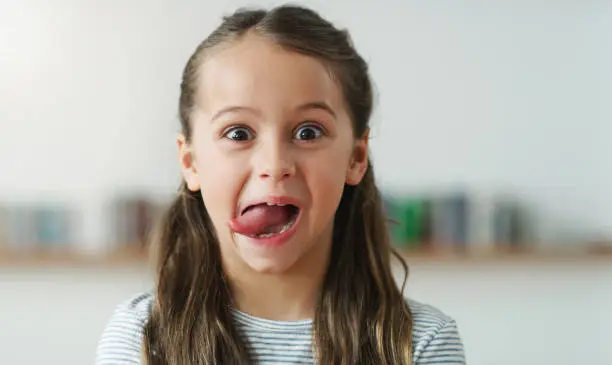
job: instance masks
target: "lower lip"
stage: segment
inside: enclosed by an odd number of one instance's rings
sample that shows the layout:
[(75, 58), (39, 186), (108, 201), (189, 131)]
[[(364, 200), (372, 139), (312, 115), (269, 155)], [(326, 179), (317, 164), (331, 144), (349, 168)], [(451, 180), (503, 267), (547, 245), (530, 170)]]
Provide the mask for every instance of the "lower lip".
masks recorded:
[(300, 210), (297, 217), (296, 216), (295, 221), (290, 228), (281, 233), (268, 237), (260, 237), (243, 236), (256, 245), (271, 247), (276, 247), (281, 246), (288, 242), (293, 235), (294, 235), (301, 220), (302, 210)]

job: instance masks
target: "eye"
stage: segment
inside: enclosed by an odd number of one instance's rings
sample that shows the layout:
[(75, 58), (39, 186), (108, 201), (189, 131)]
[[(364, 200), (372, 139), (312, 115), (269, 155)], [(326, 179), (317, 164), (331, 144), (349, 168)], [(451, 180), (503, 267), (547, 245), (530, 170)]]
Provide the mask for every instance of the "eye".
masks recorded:
[(323, 135), (323, 131), (321, 128), (314, 125), (307, 125), (299, 128), (296, 132), (294, 137), (298, 140), (313, 140), (319, 138)]
[(240, 142), (248, 141), (252, 139), (253, 138), (253, 134), (252, 133), (248, 128), (244, 127), (231, 127), (233, 128), (229, 128), (224, 134), (224, 137), (233, 141)]

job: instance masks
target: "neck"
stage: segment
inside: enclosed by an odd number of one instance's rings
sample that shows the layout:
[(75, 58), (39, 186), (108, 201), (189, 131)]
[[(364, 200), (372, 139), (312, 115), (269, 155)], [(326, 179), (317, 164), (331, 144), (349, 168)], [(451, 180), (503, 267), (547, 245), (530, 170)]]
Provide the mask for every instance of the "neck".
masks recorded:
[[(225, 267), (229, 281), (235, 308), (250, 315), (271, 320), (290, 321), (314, 318), (315, 307), (326, 272), (330, 254), (331, 244), (331, 236), (328, 244), (317, 244), (308, 251), (289, 269), (279, 274), (263, 273), (255, 271), (243, 262), (239, 263), (233, 262), (231, 266), (227, 261)], [(241, 261), (237, 256), (233, 261)]]

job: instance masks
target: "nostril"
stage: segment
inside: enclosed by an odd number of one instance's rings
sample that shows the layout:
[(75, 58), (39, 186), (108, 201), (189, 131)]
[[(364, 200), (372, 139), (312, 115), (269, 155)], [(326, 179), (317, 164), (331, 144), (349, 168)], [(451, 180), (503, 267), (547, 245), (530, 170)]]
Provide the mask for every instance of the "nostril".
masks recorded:
[(263, 171), (258, 175), (262, 178), (285, 179), (291, 177), (293, 174), (292, 169), (286, 168), (282, 168), (284, 169), (268, 170)]

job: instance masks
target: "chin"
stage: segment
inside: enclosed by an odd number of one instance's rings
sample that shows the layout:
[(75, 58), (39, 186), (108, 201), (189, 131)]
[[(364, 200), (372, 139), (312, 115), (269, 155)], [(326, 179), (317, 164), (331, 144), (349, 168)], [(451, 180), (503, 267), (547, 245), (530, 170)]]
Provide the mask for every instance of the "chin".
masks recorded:
[(249, 257), (248, 259), (242, 258), (245, 262), (253, 271), (264, 274), (278, 275), (282, 274), (290, 269), (294, 265), (297, 260), (279, 259), (268, 257), (257, 258)]
[(303, 257), (305, 247), (301, 246), (302, 243), (299, 237), (294, 237), (278, 245), (262, 245), (256, 240), (242, 236), (238, 236), (238, 239), (235, 241), (239, 258), (249, 267), (254, 271), (259, 273), (280, 275), (289, 270), (297, 264)]

